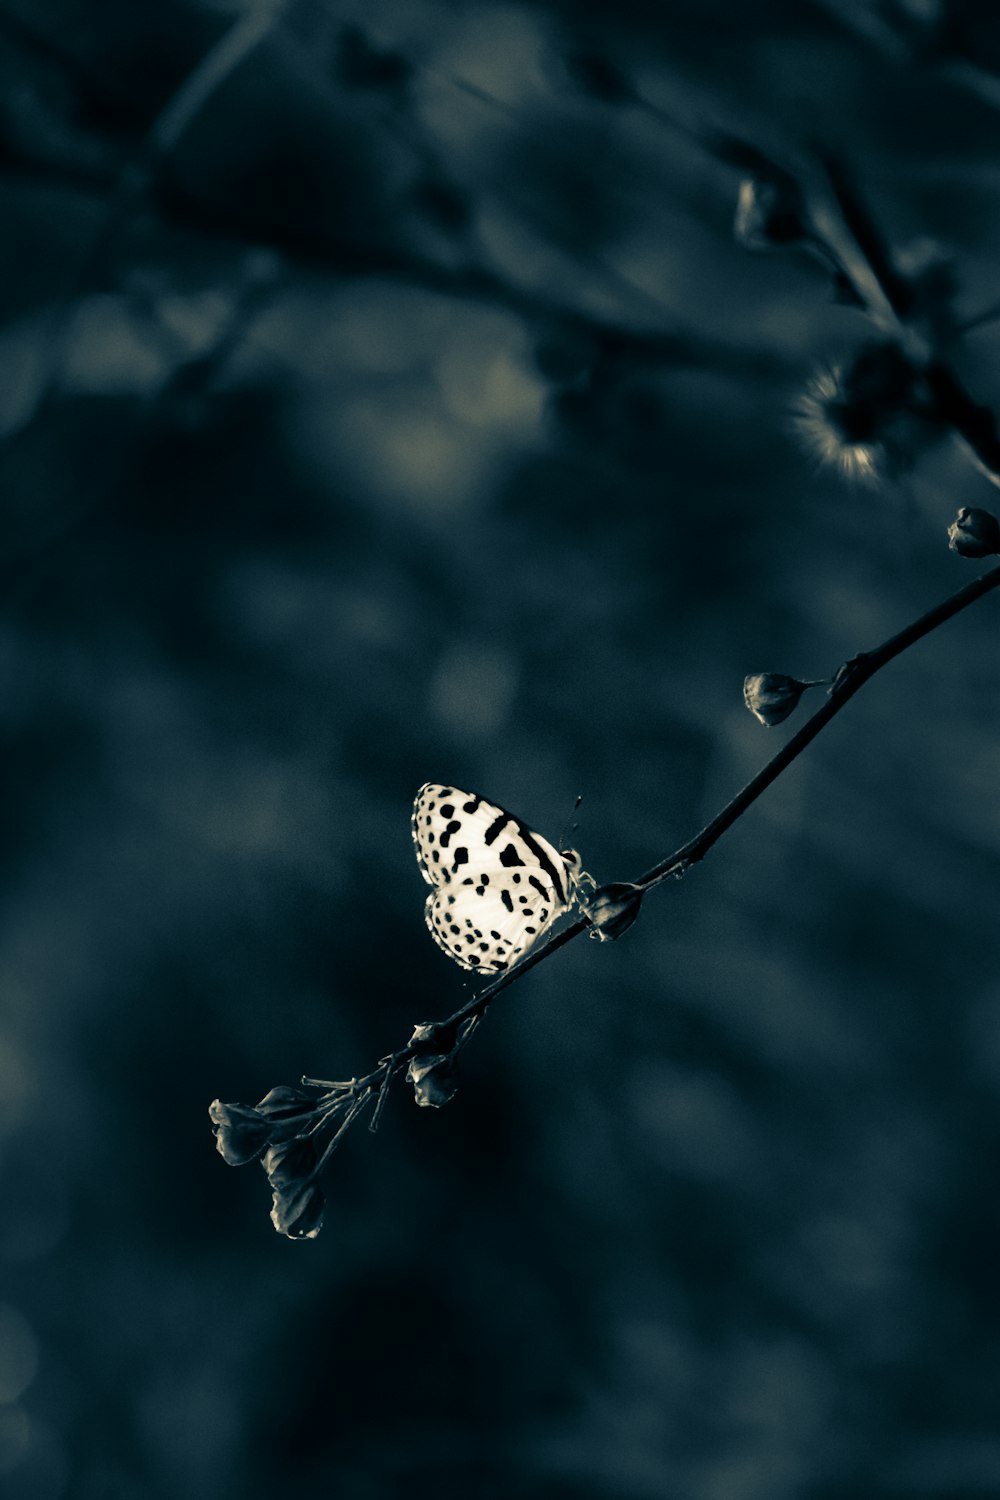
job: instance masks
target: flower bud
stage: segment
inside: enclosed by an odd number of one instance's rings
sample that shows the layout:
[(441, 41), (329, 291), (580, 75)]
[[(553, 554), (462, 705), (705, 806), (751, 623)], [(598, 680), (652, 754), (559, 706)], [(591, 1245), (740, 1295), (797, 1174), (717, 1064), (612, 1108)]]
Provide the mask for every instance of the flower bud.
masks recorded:
[(271, 1219), (276, 1229), (290, 1238), (315, 1238), (321, 1227), (324, 1209), (324, 1196), (314, 1178), (318, 1160), (313, 1138), (308, 1137), (272, 1144), (263, 1156), (262, 1164), (272, 1190), (273, 1200)]
[(753, 252), (796, 243), (807, 236), (801, 192), (793, 178), (784, 175), (780, 178), (746, 177), (740, 184), (733, 229), (737, 242)]
[(413, 1084), (416, 1103), (421, 1106), (439, 1108), (451, 1101), (458, 1089), (459, 1077), (457, 1055), (453, 1052), (445, 1054), (431, 1054), (411, 1059), (405, 1080)]
[(290, 1114), (310, 1112), (323, 1091), (320, 1087), (314, 1087), (311, 1091), (295, 1086), (275, 1086), (255, 1107), (258, 1112), (268, 1117), (279, 1118)]
[(459, 1079), (458, 1062), (459, 1045), (454, 1023), (417, 1023), (408, 1044), (416, 1048), (416, 1055), (410, 1060), (405, 1080), (413, 1084), (416, 1103), (421, 1106), (438, 1108), (449, 1102), (457, 1092)]
[(818, 684), (803, 682), (783, 674), (764, 673), (747, 676), (744, 681), (743, 693), (746, 706), (765, 727), (773, 727), (784, 721), (795, 709), (803, 692), (809, 687)]
[(316, 1151), (312, 1138), (308, 1138), (273, 1143), (267, 1150), (262, 1159), (262, 1166), (273, 1189), (287, 1188), (307, 1179), (311, 1176), (317, 1165)]
[(639, 915), (643, 894), (641, 888), (629, 882), (617, 882), (600, 887), (586, 903), (584, 914), (590, 926), (590, 936), (601, 941), (615, 941), (628, 930)]
[(258, 1158), (268, 1145), (271, 1134), (271, 1123), (256, 1109), (239, 1104), (225, 1104), (216, 1098), (209, 1107), (209, 1114), (215, 1128), (217, 1149), (227, 1163), (233, 1165), (241, 1165)]
[(316, 1103), (323, 1093), (323, 1089), (315, 1089), (311, 1092), (292, 1086), (276, 1086), (256, 1106), (256, 1111), (270, 1120), (270, 1142), (275, 1143), (291, 1140), (307, 1131), (316, 1120)]
[(417, 1054), (446, 1053), (454, 1050), (458, 1039), (456, 1024), (450, 1020), (445, 1022), (417, 1023), (409, 1040), (409, 1044)]
[(977, 559), (1000, 553), (1000, 523), (993, 514), (983, 509), (962, 507), (958, 512), (956, 519), (948, 529), (949, 547), (962, 557)]
[(273, 1192), (273, 1203), (270, 1216), (276, 1230), (292, 1239), (313, 1239), (318, 1235), (322, 1225), (325, 1207), (324, 1195), (315, 1181), (302, 1181), (293, 1184), (286, 1188), (276, 1188)]

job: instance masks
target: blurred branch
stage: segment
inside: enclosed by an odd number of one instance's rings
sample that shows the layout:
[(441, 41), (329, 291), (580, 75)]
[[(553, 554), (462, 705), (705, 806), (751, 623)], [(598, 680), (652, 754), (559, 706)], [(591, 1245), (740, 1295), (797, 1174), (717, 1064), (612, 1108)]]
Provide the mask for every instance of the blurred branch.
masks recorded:
[(981, 473), (994, 485), (1000, 486), (1000, 445), (995, 416), (990, 408), (977, 404), (948, 366), (941, 362), (935, 362), (928, 367), (925, 373), (940, 418), (950, 424), (965, 441)]
[[(973, 400), (944, 356), (959, 335), (994, 315), (994, 308), (964, 327), (952, 316), (950, 277), (932, 260), (908, 273), (902, 268), (844, 164), (820, 147), (793, 168), (773, 160), (749, 145), (722, 135), (712, 148), (717, 157), (750, 171), (740, 190), (734, 226), (737, 239), (753, 250), (798, 247), (826, 262), (837, 298), (862, 311), (882, 333), (881, 343), (863, 348), (852, 367), (861, 384), (848, 372), (845, 390), (834, 390), (823, 419), (834, 440), (818, 444), (822, 457), (836, 457), (855, 446), (870, 467), (873, 449), (884, 442), (896, 416), (913, 417), (907, 443), (916, 451), (918, 432), (952, 430), (963, 440), (984, 476), (1000, 487), (1000, 438), (993, 413)], [(868, 377), (879, 372), (879, 355), (891, 378), (873, 383)], [(906, 372), (909, 389), (905, 391), (897, 377)]]
[[(884, 238), (842, 166), (829, 158), (823, 162), (837, 205), (857, 251), (857, 258), (839, 244), (833, 246), (843, 269), (868, 313), (882, 323), (885, 303), (903, 331), (912, 310), (911, 289), (905, 277), (900, 275)], [(1000, 485), (1000, 440), (992, 412), (976, 403), (950, 368), (940, 357), (931, 357), (923, 372), (936, 405), (936, 417), (951, 427), (965, 440), (983, 474), (994, 484)]]
[(285, 7), (284, 0), (275, 0), (274, 4), (251, 9), (228, 28), (191, 71), (154, 121), (146, 141), (145, 154), (153, 164), (173, 150), (191, 123), (212, 97), (279, 21)]
[(70, 71), (75, 79), (82, 83), (92, 97), (120, 108), (129, 102), (127, 93), (116, 84), (112, 77), (95, 72), (85, 61), (73, 53), (51, 30), (37, 26), (5, 4), (0, 4), (0, 28), (14, 39), (15, 43), (25, 51), (64, 70)]
[(281, 14), (281, 6), (253, 10), (230, 26), (187, 75), (154, 120), (135, 156), (120, 170), (111, 193), (106, 200), (100, 225), (77, 265), (61, 325), (49, 343), (47, 371), (33, 416), (36, 421), (45, 416), (56, 390), (77, 299), (96, 275), (137, 206), (147, 196), (159, 167), (212, 96), (233, 73), (268, 32)]
[(890, 248), (855, 187), (844, 165), (833, 157), (820, 152), (817, 159), (831, 190), (840, 220), (822, 213), (822, 206), (817, 206), (817, 215), (822, 217), (829, 245), (869, 315), (881, 323), (904, 323), (910, 311), (910, 291), (905, 279), (898, 274)]

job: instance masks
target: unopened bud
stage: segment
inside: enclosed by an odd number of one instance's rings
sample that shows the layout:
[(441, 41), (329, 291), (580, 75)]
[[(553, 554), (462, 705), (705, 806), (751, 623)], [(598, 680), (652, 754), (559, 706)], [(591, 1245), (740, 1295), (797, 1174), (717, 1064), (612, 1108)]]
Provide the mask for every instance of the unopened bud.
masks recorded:
[(590, 936), (601, 941), (614, 941), (627, 931), (638, 917), (644, 892), (640, 887), (628, 882), (617, 882), (600, 887), (586, 903), (584, 914), (590, 926)]
[(310, 1177), (317, 1165), (316, 1151), (312, 1138), (305, 1138), (272, 1144), (262, 1158), (262, 1164), (272, 1188), (287, 1188)]
[(793, 178), (748, 177), (740, 183), (733, 230), (736, 241), (748, 249), (756, 251), (792, 244), (807, 236), (801, 193)]
[(803, 682), (783, 674), (765, 673), (747, 676), (744, 681), (743, 692), (746, 708), (766, 727), (774, 727), (787, 719), (797, 706), (800, 698), (806, 689), (817, 684), (813, 682)]
[(315, 1089), (309, 1092), (301, 1088), (289, 1086), (279, 1086), (272, 1089), (255, 1107), (258, 1114), (267, 1118), (269, 1122), (269, 1139), (271, 1143), (287, 1142), (306, 1133), (317, 1119), (316, 1106), (321, 1090)]
[(312, 1239), (317, 1237), (322, 1226), (325, 1207), (324, 1196), (316, 1181), (298, 1181), (285, 1188), (274, 1188), (272, 1209), (270, 1216), (276, 1230), (291, 1239)]
[(318, 1159), (313, 1139), (306, 1138), (271, 1144), (261, 1160), (272, 1190), (273, 1200), (271, 1219), (276, 1229), (290, 1238), (315, 1238), (321, 1227), (324, 1210), (324, 1195), (315, 1180)]
[(983, 509), (962, 507), (959, 511), (955, 520), (948, 529), (949, 547), (962, 557), (977, 559), (1000, 553), (1000, 523), (993, 514)]
[(268, 1145), (271, 1135), (271, 1124), (258, 1110), (238, 1103), (226, 1104), (217, 1099), (209, 1106), (209, 1113), (215, 1129), (217, 1149), (229, 1165), (243, 1165), (259, 1157)]
[(322, 1091), (317, 1085), (308, 1090), (297, 1086), (275, 1086), (254, 1106), (259, 1113), (270, 1118), (281, 1118), (289, 1115), (310, 1113)]
[(430, 1050), (420, 1052), (410, 1060), (405, 1080), (413, 1085), (416, 1104), (421, 1106), (439, 1108), (451, 1101), (457, 1091), (459, 1082), (458, 1057), (458, 1046), (454, 1045), (447, 1052), (440, 1049), (455, 1037), (452, 1026), (443, 1027), (438, 1023), (418, 1023), (415, 1028), (409, 1044), (422, 1044)]
[(439, 1108), (451, 1101), (457, 1091), (459, 1080), (457, 1059), (454, 1053), (433, 1055), (411, 1059), (405, 1080), (413, 1085), (416, 1104), (421, 1106)]

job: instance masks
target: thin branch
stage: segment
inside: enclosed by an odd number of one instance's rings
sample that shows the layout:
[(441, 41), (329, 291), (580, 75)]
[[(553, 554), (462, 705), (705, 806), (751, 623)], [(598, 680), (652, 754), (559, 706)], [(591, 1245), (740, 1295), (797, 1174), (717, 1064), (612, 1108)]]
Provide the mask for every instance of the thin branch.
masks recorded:
[[(903, 335), (912, 310), (912, 294), (906, 278), (898, 272), (891, 251), (874, 219), (840, 162), (819, 156), (837, 209), (834, 216), (820, 207), (816, 213), (817, 226), (828, 239), (829, 246), (862, 306), (875, 323), (887, 330)], [(931, 358), (923, 371), (936, 404), (938, 420), (952, 427), (969, 448), (980, 471), (994, 484), (1000, 486), (1000, 441), (993, 413), (977, 404), (951, 369), (939, 358)]]
[[(829, 697), (807, 722), (699, 833), (632, 883), (643, 892), (671, 878), (681, 877), (690, 866), (699, 862), (729, 829), (879, 670), (936, 628), (1000, 586), (1000, 564), (958, 590), (877, 647), (857, 655), (844, 664), (834, 678)], [(438, 1026), (442, 1032), (456, 1028), (471, 1017), (481, 1017), (497, 995), (588, 928), (586, 918), (580, 918), (566, 926), (475, 995)], [(399, 1073), (421, 1049), (412, 1043), (383, 1061), (390, 1074)]]
[(819, 159), (846, 233), (835, 233), (833, 247), (844, 271), (871, 314), (882, 322), (905, 322), (910, 310), (911, 296), (908, 284), (898, 273), (888, 244), (841, 163), (820, 153)]
[(691, 865), (701, 860), (732, 825), (791, 763), (874, 674), (909, 647), (943, 623), (1000, 585), (999, 565), (964, 587), (873, 650), (859, 654), (844, 665), (836, 676), (827, 701), (726, 806), (695, 837), (649, 871), (635, 883), (647, 890), (671, 876), (681, 875)]
[[(275, 1199), (271, 1217), (277, 1229), (292, 1238), (315, 1237), (322, 1221), (322, 1193), (316, 1180), (351, 1124), (369, 1106), (374, 1107), (370, 1127), (376, 1128), (392, 1079), (406, 1069), (416, 1089), (418, 1103), (439, 1105), (448, 1101), (456, 1088), (456, 1059), (495, 996), (590, 927), (593, 935), (606, 936), (585, 907), (583, 914), (470, 999), (444, 1021), (419, 1024), (405, 1047), (383, 1058), (365, 1077), (336, 1084), (303, 1078), (305, 1087), (326, 1089), (322, 1097), (304, 1098), (293, 1107), (269, 1112), (265, 1098), (257, 1108), (213, 1102), (209, 1112), (216, 1130), (218, 1148), (228, 1162), (238, 1164), (261, 1158)], [(602, 887), (591, 899), (593, 904), (625, 890), (624, 911), (629, 926), (646, 891), (671, 877), (681, 876), (704, 856), (876, 672), (936, 628), (1000, 585), (999, 564), (932, 608), (877, 647), (845, 662), (833, 679), (827, 701), (718, 814), (695, 837), (630, 885)], [(294, 1140), (314, 1142), (314, 1154), (296, 1176), (282, 1147)], [(419, 1076), (409, 1068), (421, 1060), (425, 1061)], [(280, 1151), (275, 1163), (269, 1145)], [(427, 1085), (437, 1072), (436, 1089)]]
[(1000, 486), (1000, 437), (997, 432), (996, 419), (990, 409), (977, 404), (952, 371), (941, 362), (935, 362), (926, 369), (925, 376), (935, 401), (939, 415), (959, 433), (971, 451), (978, 468), (993, 485)]

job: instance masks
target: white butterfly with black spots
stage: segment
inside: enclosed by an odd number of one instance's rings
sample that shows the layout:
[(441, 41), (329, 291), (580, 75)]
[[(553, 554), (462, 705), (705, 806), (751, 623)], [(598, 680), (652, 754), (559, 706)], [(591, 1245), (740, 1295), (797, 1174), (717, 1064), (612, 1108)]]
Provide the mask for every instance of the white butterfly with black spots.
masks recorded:
[(582, 871), (579, 854), (572, 850), (561, 853), (514, 815), (475, 794), (449, 786), (428, 783), (421, 787), (413, 804), (412, 829), (418, 862), (425, 880), (434, 888), (424, 907), (428, 930), (442, 949), (463, 968), (485, 974), (497, 974), (515, 965), (558, 918), (578, 904), (581, 886), (593, 888), (593, 880)]

